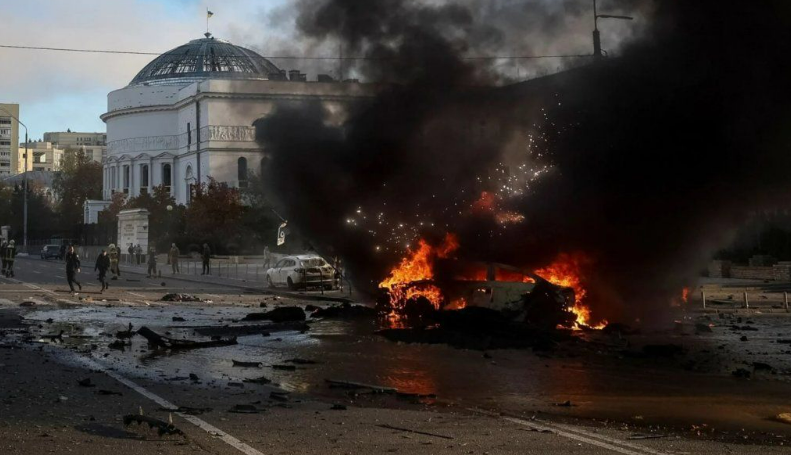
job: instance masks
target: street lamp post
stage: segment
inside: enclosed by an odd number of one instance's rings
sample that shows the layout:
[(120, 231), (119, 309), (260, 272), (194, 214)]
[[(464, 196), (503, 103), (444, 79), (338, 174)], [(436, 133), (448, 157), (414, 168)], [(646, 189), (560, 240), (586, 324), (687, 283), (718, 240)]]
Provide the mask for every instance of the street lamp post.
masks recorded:
[(27, 253), (27, 242), (28, 238), (27, 234), (28, 218), (28, 177), (27, 173), (28, 167), (28, 130), (27, 126), (5, 109), (1, 109), (25, 128), (25, 152), (24, 156), (25, 160), (23, 178), (24, 191), (23, 200), (23, 245), (25, 253)]
[(606, 19), (604, 18), (612, 19), (629, 20), (633, 20), (634, 18), (629, 16), (615, 15), (602, 15), (598, 14), (597, 9), (597, 0), (593, 0), (594, 22), (593, 40), (594, 50), (594, 57), (599, 58), (603, 57), (602, 53), (600, 33), (598, 29), (598, 19)]

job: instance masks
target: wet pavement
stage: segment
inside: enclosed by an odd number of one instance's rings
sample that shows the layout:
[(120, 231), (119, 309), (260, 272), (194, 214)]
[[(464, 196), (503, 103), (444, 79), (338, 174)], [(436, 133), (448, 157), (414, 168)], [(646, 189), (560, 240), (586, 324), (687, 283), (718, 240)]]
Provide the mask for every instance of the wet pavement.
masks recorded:
[[(279, 330), (276, 323), (239, 321), (247, 314), (286, 305), (317, 304), (299, 295), (288, 297), (245, 292), (234, 286), (170, 285), (163, 290), (152, 286), (131, 290), (122, 284), (106, 300), (80, 301), (78, 295), (68, 304), (44, 282), (35, 290), (22, 282), (0, 287), (8, 295), (19, 292), (18, 299), (35, 298), (41, 303), (32, 307), (6, 306), (22, 312), (27, 330), (6, 329), (3, 343), (19, 343), (32, 334), (31, 346), (39, 345), (69, 368), (82, 368), (85, 359), (166, 396), (176, 396), (196, 407), (202, 403), (184, 397), (204, 397), (203, 402), (252, 403), (279, 391), (290, 392), (288, 400), (311, 403), (337, 404), (361, 409), (472, 415), (483, 410), (564, 424), (585, 424), (603, 432), (610, 427), (630, 432), (779, 446), (791, 436), (791, 426), (774, 421), (771, 417), (791, 410), (788, 394), (791, 369), (791, 346), (779, 341), (791, 339), (789, 318), (775, 314), (706, 314), (698, 311), (677, 315), (681, 324), (663, 330), (627, 335), (581, 332), (550, 354), (523, 350), (471, 351), (446, 346), (391, 343), (374, 333), (380, 327), (378, 321), (309, 320), (310, 331)], [(237, 337), (238, 345), (164, 353), (150, 349), (144, 339), (138, 335), (122, 350), (109, 348), (116, 332), (126, 330), (130, 322), (135, 330), (144, 326), (172, 338), (209, 340), (198, 333), (203, 327), (269, 326), (270, 336), (256, 334)], [(212, 299), (212, 303), (158, 303), (155, 296), (193, 286), (200, 297)], [(397, 389), (407, 396), (330, 388), (326, 379), (356, 382)], [(673, 343), (685, 351), (683, 355), (659, 357), (641, 355), (643, 345)], [(52, 344), (40, 336), (55, 334), (64, 331), (63, 343)], [(233, 361), (260, 362), (261, 367), (235, 367)], [(740, 368), (750, 371), (750, 379), (734, 377), (731, 373)], [(243, 381), (263, 377), (273, 382), (264, 386)], [(696, 333), (696, 323), (710, 326), (711, 332)], [(755, 361), (771, 368), (757, 368)], [(111, 296), (128, 293), (115, 301)]]

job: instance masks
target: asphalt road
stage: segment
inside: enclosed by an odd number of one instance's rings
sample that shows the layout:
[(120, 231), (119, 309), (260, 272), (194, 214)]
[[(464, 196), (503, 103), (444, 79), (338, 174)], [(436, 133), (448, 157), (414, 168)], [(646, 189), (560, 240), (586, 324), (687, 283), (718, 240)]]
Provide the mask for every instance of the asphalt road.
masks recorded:
[[(63, 262), (20, 257), (14, 279), (0, 279), (0, 454), (30, 454), (72, 452), (90, 455), (145, 454), (357, 454), (401, 453), (430, 454), (619, 454), (634, 455), (676, 453), (703, 454), (735, 453), (746, 454), (789, 454), (786, 447), (736, 444), (682, 438), (667, 434), (645, 435), (645, 430), (601, 423), (578, 424), (551, 422), (534, 418), (530, 414), (502, 415), (478, 409), (445, 410), (417, 405), (388, 408), (355, 405), (354, 395), (344, 398), (345, 408), (333, 410), (331, 402), (295, 392), (285, 401), (270, 394), (277, 386), (225, 383), (196, 387), (185, 381), (158, 381), (127, 377), (100, 360), (48, 342), (21, 343), (9, 335), (21, 328), (17, 315), (24, 300), (77, 309), (99, 303), (115, 306), (163, 305), (155, 302), (166, 292), (188, 292), (222, 305), (251, 305), (266, 291), (262, 283), (214, 277), (145, 278), (143, 269), (122, 268), (123, 278), (111, 282), (110, 291), (100, 295), (93, 267), (84, 267), (80, 277), (85, 291), (75, 296), (69, 295)], [(138, 414), (141, 407), (147, 416), (168, 420), (169, 415), (186, 436), (161, 436), (144, 426), (123, 426), (123, 415)], [(178, 406), (206, 409), (198, 415), (166, 410)], [(230, 412), (236, 405), (253, 406), (255, 414)], [(90, 377), (95, 387), (80, 387), (77, 381)], [(122, 395), (99, 394), (100, 389)]]

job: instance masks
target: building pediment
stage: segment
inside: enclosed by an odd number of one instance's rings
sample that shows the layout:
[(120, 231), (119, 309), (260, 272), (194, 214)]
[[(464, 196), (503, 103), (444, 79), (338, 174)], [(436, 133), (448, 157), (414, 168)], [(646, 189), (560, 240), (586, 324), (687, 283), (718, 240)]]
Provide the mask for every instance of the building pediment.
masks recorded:
[(157, 155), (153, 158), (158, 159), (171, 159), (175, 158), (175, 155), (169, 152), (164, 152)]

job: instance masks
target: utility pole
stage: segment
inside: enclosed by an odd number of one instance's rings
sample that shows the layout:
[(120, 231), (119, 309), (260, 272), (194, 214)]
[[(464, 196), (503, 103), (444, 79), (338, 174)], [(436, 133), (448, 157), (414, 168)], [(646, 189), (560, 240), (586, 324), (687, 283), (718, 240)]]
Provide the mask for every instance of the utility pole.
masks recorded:
[(27, 173), (28, 165), (28, 130), (27, 126), (9, 112), (3, 109), (4, 112), (14, 119), (25, 128), (25, 153), (24, 158), (25, 158), (23, 178), (24, 191), (23, 198), (23, 240), (24, 252), (27, 253), (27, 242), (28, 238), (27, 234), (28, 220), (28, 177)]
[(593, 54), (596, 59), (603, 57), (603, 52), (601, 46), (601, 40), (600, 33), (598, 29), (598, 19), (603, 18), (626, 20), (633, 20), (634, 18), (629, 16), (615, 15), (602, 15), (598, 14), (597, 5), (597, 0), (593, 0), (594, 23), (593, 40), (594, 52)]

